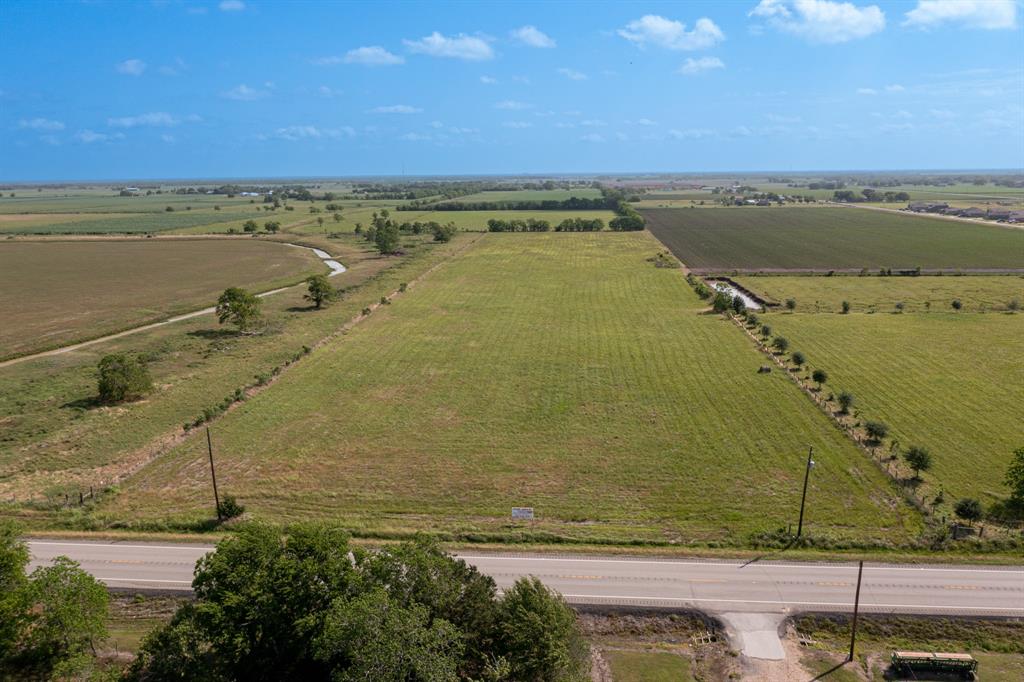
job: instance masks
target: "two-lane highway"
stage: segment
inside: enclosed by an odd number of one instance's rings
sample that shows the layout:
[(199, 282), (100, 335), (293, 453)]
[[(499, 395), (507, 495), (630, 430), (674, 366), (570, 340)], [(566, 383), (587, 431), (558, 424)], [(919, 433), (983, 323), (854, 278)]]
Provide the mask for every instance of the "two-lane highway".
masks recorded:
[[(576, 604), (696, 609), (712, 613), (740, 612), (781, 614), (803, 611), (847, 611), (852, 608), (857, 572), (856, 563), (757, 562), (750, 564), (732, 561), (553, 555), (464, 553), (459, 556), (496, 580), (500, 588), (511, 585), (517, 578), (532, 574)], [(927, 565), (866, 565), (860, 603), (864, 611), (940, 615), (978, 615), (1024, 617), (1024, 567), (1002, 567)], [(213, 547), (203, 545), (45, 540), (29, 540), (34, 565), (48, 564), (55, 556), (67, 555), (110, 587), (189, 591), (195, 562)]]

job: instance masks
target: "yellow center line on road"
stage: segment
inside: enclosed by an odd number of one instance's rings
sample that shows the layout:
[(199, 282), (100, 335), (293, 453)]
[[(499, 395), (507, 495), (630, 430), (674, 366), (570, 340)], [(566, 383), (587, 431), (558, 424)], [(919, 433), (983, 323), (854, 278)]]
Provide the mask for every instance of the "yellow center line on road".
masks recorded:
[(942, 585), (943, 589), (958, 590), (975, 590), (980, 589), (976, 586), (966, 585)]
[(850, 587), (853, 584), (848, 582), (826, 581), (820, 581), (815, 584), (821, 586)]

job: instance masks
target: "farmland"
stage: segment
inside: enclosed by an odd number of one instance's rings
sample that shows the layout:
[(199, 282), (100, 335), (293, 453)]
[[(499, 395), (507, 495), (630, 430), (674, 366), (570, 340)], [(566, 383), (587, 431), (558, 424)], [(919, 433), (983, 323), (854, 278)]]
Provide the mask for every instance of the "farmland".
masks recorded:
[(822, 270), (894, 268), (957, 269), (1024, 269), (1024, 230), (902, 215), (895, 213), (834, 207), (764, 208), (750, 207), (723, 209), (643, 209), (650, 231), (691, 269), (699, 271), (746, 270)]
[[(0, 376), (0, 497), (38, 500), (48, 492), (109, 484), (180, 435), (183, 422), (189, 422), (239, 388), (252, 385), (256, 374), (270, 376), (300, 353), (336, 332), (363, 309), (445, 257), (456, 246), (421, 243), (403, 257), (381, 258), (361, 240), (353, 238), (318, 242), (308, 237), (312, 244), (328, 249), (350, 268), (346, 273), (330, 278), (333, 285), (347, 290), (342, 300), (321, 311), (312, 311), (303, 299), (303, 286), (263, 299), (264, 331), (260, 334), (243, 337), (219, 325), (212, 313), (62, 354), (38, 358), (2, 368)], [(96, 364), (103, 355), (115, 352), (133, 353), (147, 358), (156, 389), (142, 401), (109, 407), (96, 404)], [(29, 506), (21, 510), (31, 518), (51, 512)]]
[[(282, 520), (316, 517), (338, 519), (359, 533), (387, 536), (427, 529), (474, 538), (537, 539), (557, 535), (584, 541), (717, 542), (744, 544), (751, 533), (774, 530), (793, 520), (807, 445), (822, 453), (811, 485), (815, 503), (812, 528), (854, 541), (898, 543), (917, 534), (919, 519), (881, 474), (784, 376), (757, 374), (761, 359), (728, 320), (700, 313), (704, 306), (676, 270), (654, 268), (647, 260), (660, 246), (645, 233), (482, 235), (474, 244), (344, 336), (320, 348), (267, 389), (224, 416), (214, 428), (221, 488), (238, 497), (255, 517)], [(194, 434), (127, 480), (118, 494), (102, 501), (96, 513), (99, 522), (139, 526), (190, 526), (208, 518), (209, 483), (204, 441)], [(510, 525), (507, 518), (512, 505), (534, 506), (539, 519), (528, 527)]]
[(492, 202), (565, 200), (573, 197), (582, 198), (598, 198), (602, 195), (597, 188), (575, 188), (573, 189), (529, 190), (489, 190), (459, 197), (453, 200), (460, 202)]
[[(234, 240), (142, 240), (18, 241), (0, 242), (0, 314), (6, 322), (0, 331), (0, 359), (40, 350), (98, 336), (212, 304), (221, 290), (231, 285), (263, 290), (294, 282), (325, 269), (311, 251), (248, 239)], [(26, 296), (31, 293), (32, 305), (26, 305)]]
[(840, 312), (844, 301), (849, 302), (851, 312), (893, 312), (897, 303), (902, 303), (906, 312), (935, 311), (949, 311), (953, 300), (960, 300), (963, 312), (973, 312), (1006, 310), (1012, 300), (1024, 306), (1024, 276), (967, 276), (877, 277), (838, 276), (834, 277), (808, 276), (750, 276), (732, 278), (738, 283), (770, 301), (781, 303), (790, 298), (796, 300), (799, 312)]
[(789, 340), (791, 349), (803, 352), (811, 368), (824, 368), (829, 374), (829, 390), (852, 392), (859, 417), (889, 424), (892, 436), (903, 449), (915, 445), (929, 448), (934, 458), (934, 469), (924, 476), (933, 495), (944, 488), (947, 505), (964, 496), (980, 498), (987, 506), (1006, 494), (1002, 482), (1012, 451), (1021, 446), (1020, 424), (1024, 422), (1024, 315), (995, 313), (979, 314), (945, 312), (905, 314), (765, 314), (765, 322)]

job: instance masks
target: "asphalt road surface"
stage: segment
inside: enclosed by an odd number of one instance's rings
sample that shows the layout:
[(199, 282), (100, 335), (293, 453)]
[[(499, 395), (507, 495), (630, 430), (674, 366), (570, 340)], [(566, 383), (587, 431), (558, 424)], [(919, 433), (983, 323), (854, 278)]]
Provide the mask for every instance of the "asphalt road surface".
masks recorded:
[[(693, 609), (714, 613), (750, 613), (785, 614), (803, 611), (851, 611), (857, 578), (857, 564), (765, 561), (746, 564), (735, 561), (549, 555), (465, 553), (459, 556), (496, 580), (499, 587), (509, 586), (519, 577), (532, 574), (576, 604)], [(860, 608), (865, 612), (940, 615), (1024, 617), (1024, 567), (866, 564), (864, 571)], [(66, 555), (109, 586), (123, 589), (189, 591), (195, 560), (211, 550), (210, 546), (129, 542), (94, 542), (75, 540), (29, 540), (34, 566), (48, 564), (55, 556)]]

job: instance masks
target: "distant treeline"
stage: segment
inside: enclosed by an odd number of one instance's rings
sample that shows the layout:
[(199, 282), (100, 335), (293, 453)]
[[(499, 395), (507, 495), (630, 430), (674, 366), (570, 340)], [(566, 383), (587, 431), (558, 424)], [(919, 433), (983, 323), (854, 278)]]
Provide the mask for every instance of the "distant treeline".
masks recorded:
[[(439, 211), (535, 211), (578, 210), (608, 210), (617, 211), (621, 199), (605, 197), (595, 198), (571, 197), (563, 200), (544, 200), (496, 201), (465, 202), (455, 201), (432, 203), (429, 209)], [(422, 210), (422, 207), (410, 205), (397, 206), (395, 210)]]
[[(523, 220), (515, 219), (510, 220), (492, 219), (488, 220), (488, 231), (493, 232), (544, 232), (551, 231), (552, 227), (548, 220), (532, 219)], [(563, 221), (553, 228), (555, 232), (579, 232), (600, 231), (604, 229), (604, 220), (598, 219), (569, 218)]]

